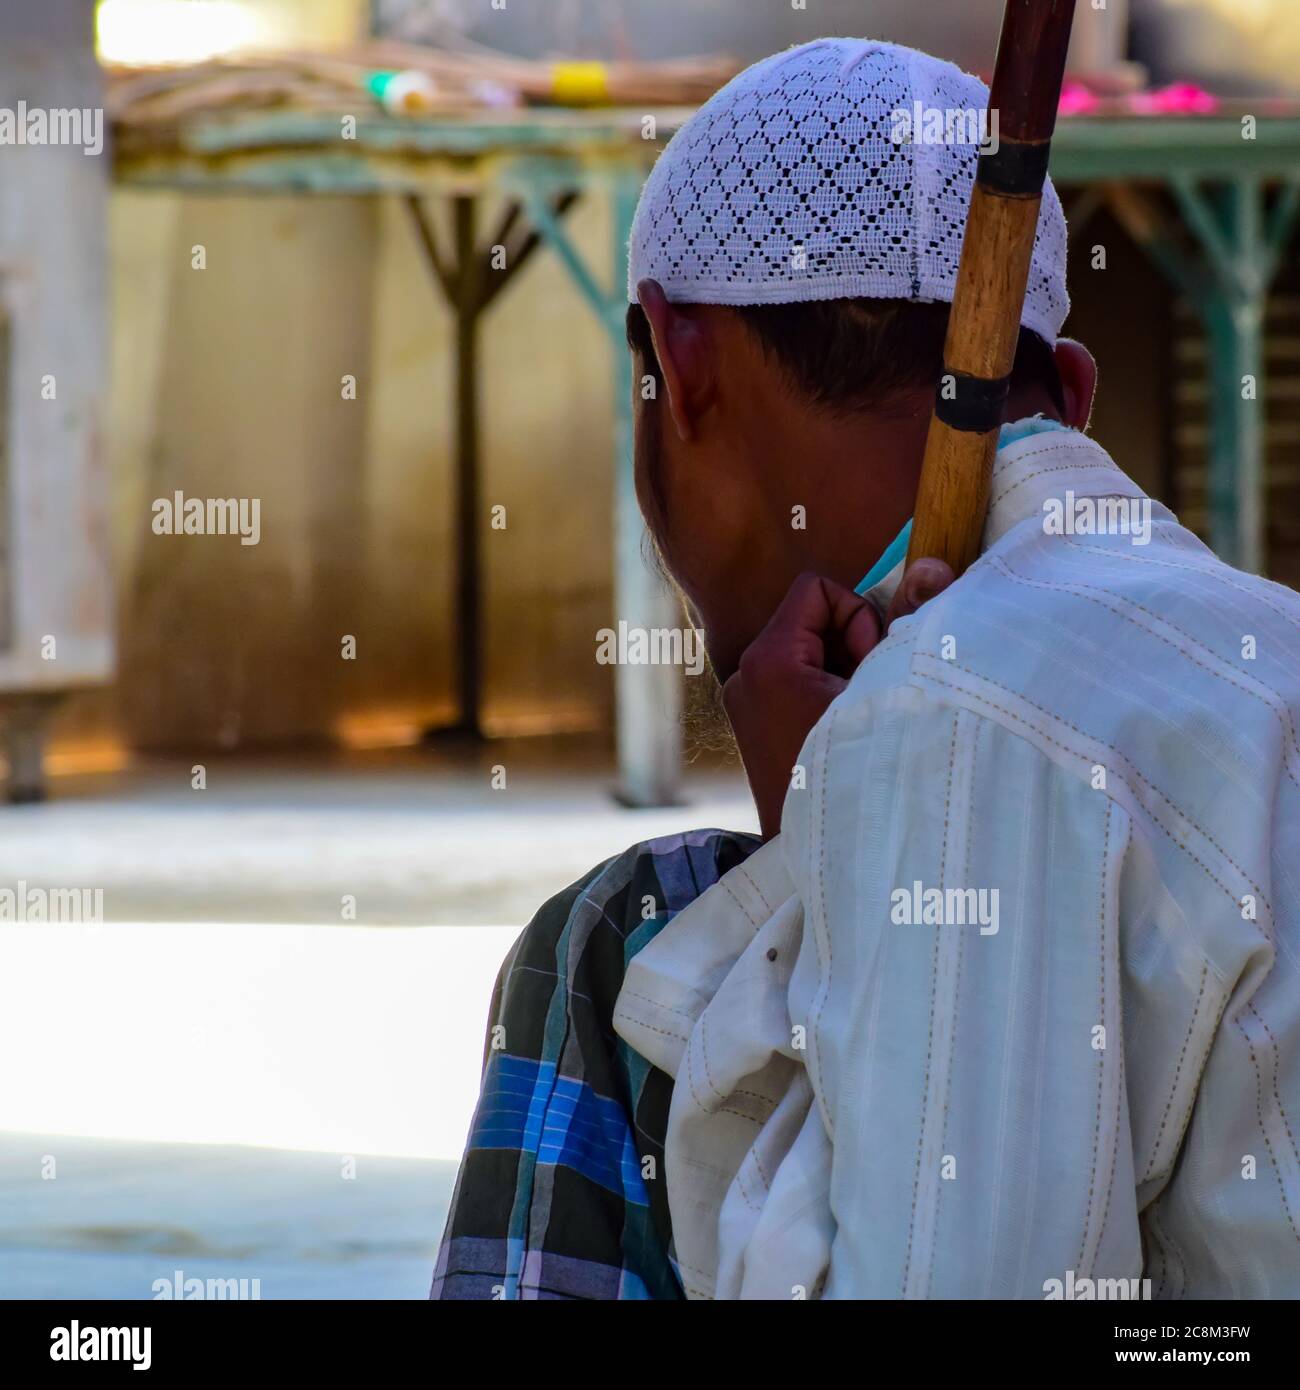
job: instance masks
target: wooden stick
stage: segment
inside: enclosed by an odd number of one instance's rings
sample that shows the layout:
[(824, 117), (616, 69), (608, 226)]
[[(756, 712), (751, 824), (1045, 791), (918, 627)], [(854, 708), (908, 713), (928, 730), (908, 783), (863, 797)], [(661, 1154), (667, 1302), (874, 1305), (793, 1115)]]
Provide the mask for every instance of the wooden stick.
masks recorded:
[(980, 554), (992, 466), (1015, 357), (1034, 242), (1076, 0), (1007, 0), (989, 103), (990, 121), (997, 120), (997, 147), (980, 156), (944, 348), (944, 369), (928, 434), (907, 561), (927, 557), (943, 559), (958, 577)]

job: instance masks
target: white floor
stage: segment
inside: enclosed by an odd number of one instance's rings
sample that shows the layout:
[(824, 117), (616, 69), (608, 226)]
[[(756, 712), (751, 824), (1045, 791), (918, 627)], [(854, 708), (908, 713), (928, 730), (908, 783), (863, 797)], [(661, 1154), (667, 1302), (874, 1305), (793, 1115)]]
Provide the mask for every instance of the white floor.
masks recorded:
[[(484, 764), (429, 766), (421, 755), (327, 767), (212, 765), (207, 793), (190, 792), (185, 768), (161, 766), (111, 778), (54, 779), (54, 800), (38, 807), (0, 807), (0, 885), (103, 888), (105, 925), (0, 923), (0, 1297), (152, 1297), (156, 1279), (259, 1279), (260, 1297), (424, 1298), (476, 1092), (491, 985), (507, 948), (536, 906), (603, 858), (642, 838), (705, 824), (751, 829), (755, 817), (737, 773), (693, 773), (686, 807), (630, 813), (609, 800), (607, 771), (524, 750), (509, 757), (510, 791), (493, 793), (484, 767), (501, 757), (493, 748)], [(357, 898), (357, 924), (340, 925), (342, 894)]]
[[(346, 896), (360, 924), (460, 925), (526, 922), (542, 900), (635, 841), (690, 828), (756, 829), (756, 817), (739, 769), (690, 768), (682, 807), (630, 811), (612, 801), (613, 768), (584, 744), (539, 747), (522, 742), (496, 744), (456, 757), (418, 750), (337, 757), (328, 762), (208, 760), (206, 790), (192, 790), (190, 763), (149, 763), (113, 776), (55, 777), (47, 804), (0, 807), (0, 885), (103, 889), (104, 914), (109, 921), (342, 922)], [(493, 789), (492, 768), (505, 767), (506, 786)]]
[(456, 1170), (451, 1161), (359, 1157), (353, 1178), (343, 1179), (339, 1156), (264, 1149), (0, 1133), (0, 1298), (68, 1298), (153, 1299), (160, 1279), (169, 1287), (192, 1279), (248, 1280), (247, 1291), (264, 1298), (425, 1298)]
[(0, 1119), (7, 1130), (451, 1159), (461, 1151), (473, 1107), (492, 983), (517, 927), (358, 928), (212, 924), (74, 926), (41, 924), (0, 929), (0, 1058)]
[(0, 939), (0, 1118), (0, 1297), (148, 1297), (157, 1278), (258, 1278), (262, 1297), (423, 1297), (477, 1092), (481, 1048), (492, 982), (516, 927), (355, 928), (212, 924), (7, 927)]

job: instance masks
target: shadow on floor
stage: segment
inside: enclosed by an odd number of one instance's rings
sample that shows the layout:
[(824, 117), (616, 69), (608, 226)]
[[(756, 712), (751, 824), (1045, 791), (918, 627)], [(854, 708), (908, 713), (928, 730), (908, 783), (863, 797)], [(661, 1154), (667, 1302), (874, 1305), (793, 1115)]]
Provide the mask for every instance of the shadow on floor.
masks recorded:
[(0, 1133), (0, 1298), (153, 1299), (157, 1280), (171, 1289), (188, 1279), (247, 1280), (263, 1299), (417, 1299), (426, 1298), (457, 1167), (450, 1161), (356, 1156), (354, 1176), (345, 1177), (344, 1156), (235, 1146), (190, 1145)]

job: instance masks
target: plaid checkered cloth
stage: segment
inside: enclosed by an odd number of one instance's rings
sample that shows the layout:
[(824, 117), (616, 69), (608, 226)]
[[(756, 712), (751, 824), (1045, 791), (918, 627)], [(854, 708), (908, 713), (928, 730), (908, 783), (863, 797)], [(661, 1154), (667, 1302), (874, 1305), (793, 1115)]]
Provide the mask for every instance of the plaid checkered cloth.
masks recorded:
[(705, 830), (643, 842), (610, 860), (544, 905), (520, 937), (502, 967), (492, 1001), (481, 1093), (455, 1190), (430, 1295), (434, 1299), (678, 1299), (684, 1296), (673, 1262), (671, 1228), (662, 1168), (672, 1080), (631, 1050), (615, 1033), (611, 1020), (627, 963), (680, 911), (760, 845), (755, 836)]

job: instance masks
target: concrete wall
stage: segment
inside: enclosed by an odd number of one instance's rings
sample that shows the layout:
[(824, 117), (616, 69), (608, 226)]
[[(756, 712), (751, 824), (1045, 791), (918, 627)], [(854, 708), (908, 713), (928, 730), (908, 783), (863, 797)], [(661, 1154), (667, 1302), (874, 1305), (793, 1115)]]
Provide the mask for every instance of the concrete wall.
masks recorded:
[[(89, 0), (51, 0), (39, 9), (7, 7), (0, 14), (0, 107), (39, 143), (15, 143), (12, 131), (0, 149), (0, 694), (63, 689), (107, 676), (112, 665), (105, 458), (102, 447), (105, 380), (106, 256), (104, 225), (108, 171), (102, 124), (92, 114), (102, 103), (102, 80), (90, 51)], [(43, 117), (51, 111), (76, 111), (76, 125), (54, 125), (55, 139), (73, 137), (81, 143), (53, 143), (44, 127), (28, 124), (24, 111)]]
[[(374, 742), (452, 715), (450, 320), (416, 250), (403, 208), (375, 200), (191, 197), (116, 191), (111, 204), (113, 319), (108, 437), (113, 485), (113, 545), (119, 592), (120, 672), (114, 690), (79, 697), (58, 716), (55, 744), (113, 739), (141, 748), (231, 747), (335, 737)], [(607, 671), (593, 662), (594, 633), (607, 619), (611, 570), (610, 373), (605, 339), (554, 260), (539, 255), (496, 305), (484, 325), (484, 503), (507, 506), (507, 530), (484, 530), (487, 603), (487, 723), (500, 732), (604, 726), (612, 697)], [(260, 498), (261, 541), (245, 547), (233, 536), (156, 536), (150, 503), (178, 490), (187, 496)], [(576, 240), (599, 262), (609, 243), (605, 210), (597, 203), (574, 214)], [(357, 661), (340, 659), (344, 634), (357, 638)], [(342, 396), (344, 374), (357, 377), (357, 399)], [(206, 269), (193, 268), (195, 246), (203, 246)]]

